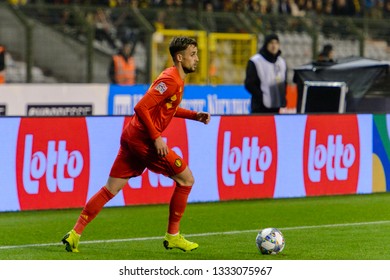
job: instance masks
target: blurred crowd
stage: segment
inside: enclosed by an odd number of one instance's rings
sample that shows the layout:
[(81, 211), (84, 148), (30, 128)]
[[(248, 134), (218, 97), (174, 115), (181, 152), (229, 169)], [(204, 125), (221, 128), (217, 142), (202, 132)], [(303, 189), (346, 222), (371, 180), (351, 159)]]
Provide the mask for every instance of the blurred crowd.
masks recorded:
[(6, 0), (10, 3), (14, 5), (35, 4), (39, 3), (52, 4), (75, 4), (101, 6), (113, 8), (130, 6), (136, 8), (152, 8), (156, 7), (169, 8), (181, 8), (202, 9), (206, 11), (245, 12), (247, 11), (262, 14), (285, 14), (295, 16), (325, 15), (342, 16), (366, 16), (371, 18), (380, 19), (390, 18), (390, 0), (207, 0), (203, 1), (187, 0)]

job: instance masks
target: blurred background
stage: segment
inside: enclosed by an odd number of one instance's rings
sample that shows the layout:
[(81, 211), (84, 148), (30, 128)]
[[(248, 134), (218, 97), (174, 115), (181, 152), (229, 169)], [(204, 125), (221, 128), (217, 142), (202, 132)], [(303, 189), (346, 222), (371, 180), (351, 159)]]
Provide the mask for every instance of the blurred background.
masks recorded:
[[(187, 35), (197, 38), (199, 44), (200, 66), (196, 74), (190, 76), (187, 84), (207, 85), (234, 84), (242, 84), (245, 77), (246, 64), (251, 55), (255, 54), (261, 45), (264, 35), (273, 32), (277, 33), (280, 39), (282, 55), (287, 62), (289, 71), (288, 80), (292, 83), (294, 67), (312, 62), (325, 44), (333, 44), (335, 59), (352, 56), (358, 56), (386, 61), (390, 61), (390, 0), (212, 0), (204, 1), (182, 0), (0, 0), (0, 44), (6, 47), (5, 63), (7, 71), (6, 83), (109, 83), (107, 72), (111, 57), (119, 50), (123, 41), (131, 40), (134, 44), (133, 54), (136, 61), (136, 84), (146, 84), (152, 81), (163, 68), (171, 64), (167, 46), (174, 35)], [(382, 85), (381, 92), (386, 91), (386, 87)]]

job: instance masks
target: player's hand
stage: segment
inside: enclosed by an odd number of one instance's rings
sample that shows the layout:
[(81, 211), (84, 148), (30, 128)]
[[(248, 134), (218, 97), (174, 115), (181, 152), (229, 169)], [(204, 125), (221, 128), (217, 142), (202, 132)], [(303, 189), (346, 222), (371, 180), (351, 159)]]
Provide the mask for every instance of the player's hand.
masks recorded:
[(168, 147), (166, 143), (162, 138), (160, 135), (159, 137), (154, 140), (154, 144), (157, 151), (157, 154), (162, 157), (166, 156), (168, 153)]
[(210, 122), (210, 118), (211, 118), (209, 113), (203, 112), (198, 112), (197, 115), (197, 121), (201, 122), (205, 124), (208, 124)]

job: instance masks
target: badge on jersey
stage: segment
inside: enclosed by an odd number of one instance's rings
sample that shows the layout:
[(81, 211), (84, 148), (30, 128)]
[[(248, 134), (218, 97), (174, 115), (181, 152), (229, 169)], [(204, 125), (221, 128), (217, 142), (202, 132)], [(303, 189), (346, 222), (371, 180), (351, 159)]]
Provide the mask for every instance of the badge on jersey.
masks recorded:
[(174, 164), (178, 167), (180, 168), (182, 166), (182, 162), (181, 159), (177, 158), (179, 159), (176, 159)]
[(155, 90), (156, 90), (162, 94), (167, 90), (167, 86), (164, 82), (160, 82), (155, 88)]

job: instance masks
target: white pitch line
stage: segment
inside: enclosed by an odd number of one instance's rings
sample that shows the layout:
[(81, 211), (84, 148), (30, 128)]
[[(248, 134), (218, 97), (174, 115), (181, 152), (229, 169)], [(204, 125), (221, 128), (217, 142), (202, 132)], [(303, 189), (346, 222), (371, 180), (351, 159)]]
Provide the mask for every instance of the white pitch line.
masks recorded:
[[(357, 226), (376, 225), (381, 224), (389, 224), (390, 220), (383, 221), (361, 222), (354, 223), (334, 224), (315, 225), (307, 226), (298, 226), (294, 227), (278, 228), (282, 231), (311, 229), (326, 228), (342, 227)], [(154, 237), (148, 237), (132, 238), (122, 239), (100, 240), (83, 241), (79, 244), (87, 244), (110, 243), (126, 242), (141, 241), (145, 241), (161, 239), (164, 237), (162, 236), (156, 236)], [(218, 235), (231, 235), (245, 233), (254, 232), (258, 232), (260, 229), (254, 229), (252, 230), (231, 231), (223, 232), (213, 232), (193, 234), (187, 234), (184, 236), (189, 237), (209, 236)], [(40, 247), (57, 246), (62, 244), (59, 242), (57, 243), (34, 244), (18, 245), (0, 246), (0, 250), (13, 249), (27, 248), (34, 247)]]

